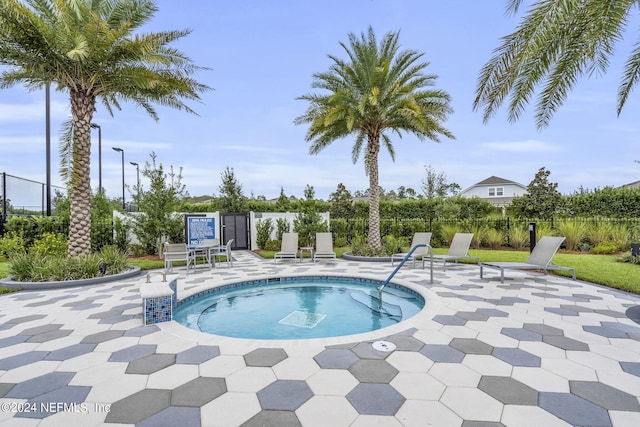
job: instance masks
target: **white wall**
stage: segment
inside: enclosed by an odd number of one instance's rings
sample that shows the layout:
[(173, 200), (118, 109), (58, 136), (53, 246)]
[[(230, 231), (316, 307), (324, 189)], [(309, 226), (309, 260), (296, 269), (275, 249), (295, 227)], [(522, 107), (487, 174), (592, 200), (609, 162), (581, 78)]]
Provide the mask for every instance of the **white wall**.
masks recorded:
[[(256, 241), (257, 229), (256, 230), (257, 221), (265, 220), (271, 218), (275, 227), (277, 219), (284, 218), (289, 222), (290, 230), (293, 231), (293, 222), (297, 215), (297, 213), (270, 212), (260, 213), (250, 212), (250, 226), (251, 228), (250, 233), (251, 237), (250, 248), (251, 250), (258, 249)], [(323, 213), (320, 213), (322, 220), (326, 222), (329, 227), (330, 223), (330, 215), (328, 211)], [(271, 241), (276, 239), (277, 228), (275, 228), (270, 237)]]

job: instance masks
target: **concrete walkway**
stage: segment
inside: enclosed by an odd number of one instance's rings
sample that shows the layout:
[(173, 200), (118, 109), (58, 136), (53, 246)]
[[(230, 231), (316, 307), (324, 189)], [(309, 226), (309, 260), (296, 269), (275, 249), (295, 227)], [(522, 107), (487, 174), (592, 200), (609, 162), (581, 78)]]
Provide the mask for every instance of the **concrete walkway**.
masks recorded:
[[(0, 426), (333, 426), (542, 426), (549, 427), (574, 425), (640, 427), (640, 325), (628, 317), (640, 320), (640, 297), (578, 281), (535, 273), (507, 272), (504, 286), (490, 270), (482, 281), (477, 266), (458, 265), (436, 270), (434, 284), (430, 284), (428, 271), (404, 266), (396, 276), (398, 282), (421, 290), (427, 299), (427, 308), (415, 317), (382, 331), (346, 337), (288, 341), (248, 340), (208, 335), (171, 322), (143, 327), (139, 289), (147, 279), (144, 275), (109, 284), (47, 291), (26, 291), (0, 296)], [(211, 271), (205, 268), (187, 276), (179, 268), (169, 279), (177, 278), (181, 298), (213, 286), (269, 276), (306, 274), (360, 276), (385, 280), (393, 268), (387, 263), (330, 262), (274, 263), (240, 251), (234, 253), (234, 268), (219, 265)], [(372, 342), (384, 339), (397, 345), (393, 352), (374, 350)]]

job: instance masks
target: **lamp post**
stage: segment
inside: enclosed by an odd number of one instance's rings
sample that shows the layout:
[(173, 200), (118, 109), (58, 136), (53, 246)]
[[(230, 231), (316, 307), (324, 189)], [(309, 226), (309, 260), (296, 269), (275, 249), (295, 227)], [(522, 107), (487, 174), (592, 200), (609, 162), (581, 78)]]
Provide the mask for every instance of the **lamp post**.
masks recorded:
[(47, 83), (45, 87), (45, 130), (46, 134), (45, 138), (46, 144), (46, 216), (51, 216), (51, 152), (50, 111), (50, 83)]
[(135, 162), (130, 162), (130, 164), (136, 167), (137, 181), (137, 195), (141, 194), (140, 193), (140, 187), (139, 168), (139, 164)]
[(99, 168), (99, 183), (98, 192), (101, 193), (103, 192), (102, 181), (102, 172), (101, 151), (101, 126), (98, 125), (94, 123), (91, 123), (91, 128), (98, 129), (98, 146)]
[(125, 205), (125, 185), (124, 164), (124, 150), (118, 147), (112, 147), (113, 151), (120, 152), (122, 156), (122, 206), (123, 210), (126, 210)]

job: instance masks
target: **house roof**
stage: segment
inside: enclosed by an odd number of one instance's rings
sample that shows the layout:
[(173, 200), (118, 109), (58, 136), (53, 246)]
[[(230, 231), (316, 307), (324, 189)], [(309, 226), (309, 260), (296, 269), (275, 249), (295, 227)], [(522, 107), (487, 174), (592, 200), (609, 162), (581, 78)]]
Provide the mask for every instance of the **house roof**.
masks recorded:
[(472, 186), (492, 185), (507, 184), (513, 184), (524, 187), (522, 184), (517, 183), (517, 182), (505, 179), (495, 176), (491, 176), (491, 177), (479, 182)]
[(638, 181), (637, 181), (622, 185), (620, 188), (640, 188), (640, 180)]

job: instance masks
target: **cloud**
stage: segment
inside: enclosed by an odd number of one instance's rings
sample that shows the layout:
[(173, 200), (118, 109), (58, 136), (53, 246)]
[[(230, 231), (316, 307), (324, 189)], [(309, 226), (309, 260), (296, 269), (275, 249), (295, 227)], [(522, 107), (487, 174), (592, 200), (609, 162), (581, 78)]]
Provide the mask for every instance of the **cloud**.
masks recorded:
[(527, 140), (525, 141), (490, 142), (482, 143), (482, 147), (490, 150), (506, 152), (553, 152), (563, 150), (559, 147), (547, 142), (535, 140)]
[[(28, 104), (0, 104), (0, 122), (5, 123), (24, 121), (44, 121), (45, 117), (45, 101)], [(52, 118), (66, 119), (69, 115), (69, 104), (55, 101), (52, 101), (50, 105)]]

